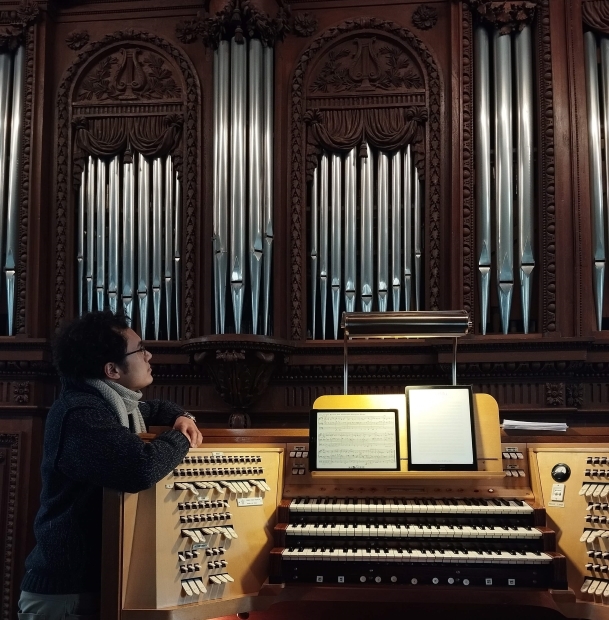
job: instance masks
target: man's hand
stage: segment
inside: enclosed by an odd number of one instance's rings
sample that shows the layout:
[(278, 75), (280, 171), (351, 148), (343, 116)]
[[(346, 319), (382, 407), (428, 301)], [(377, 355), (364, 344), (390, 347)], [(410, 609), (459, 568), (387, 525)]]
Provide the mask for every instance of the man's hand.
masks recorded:
[(196, 447), (202, 443), (203, 437), (196, 424), (194, 421), (184, 416), (180, 416), (176, 418), (173, 428), (183, 433), (189, 441), (192, 448)]

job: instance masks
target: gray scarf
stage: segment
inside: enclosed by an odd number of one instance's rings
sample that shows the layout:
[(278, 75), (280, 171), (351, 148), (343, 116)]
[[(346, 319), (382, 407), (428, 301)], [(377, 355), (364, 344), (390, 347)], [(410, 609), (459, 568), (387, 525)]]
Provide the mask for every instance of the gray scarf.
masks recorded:
[(117, 415), (120, 420), (122, 425), (129, 429), (129, 415), (133, 415), (134, 432), (139, 434), (147, 432), (146, 426), (138, 406), (138, 402), (142, 397), (142, 391), (133, 391), (113, 381), (94, 379), (87, 379), (86, 383), (90, 385), (99, 391), (110, 407)]

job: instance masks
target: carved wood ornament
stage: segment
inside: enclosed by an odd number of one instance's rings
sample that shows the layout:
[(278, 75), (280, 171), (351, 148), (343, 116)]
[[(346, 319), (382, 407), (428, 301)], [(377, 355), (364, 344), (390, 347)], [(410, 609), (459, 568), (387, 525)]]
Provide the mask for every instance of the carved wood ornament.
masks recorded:
[(184, 235), (183, 290), (183, 334), (188, 338), (193, 335), (195, 312), (195, 243), (198, 165), (199, 153), (197, 147), (197, 107), (201, 98), (198, 78), (190, 62), (179, 50), (163, 39), (147, 32), (129, 30), (116, 32), (86, 46), (66, 72), (60, 86), (58, 98), (57, 217), (57, 243), (55, 324), (67, 314), (65, 294), (67, 273), (66, 254), (68, 239), (68, 213), (72, 206), (73, 193), (68, 182), (70, 166), (74, 185), (78, 185), (85, 158), (89, 155), (105, 158), (123, 153), (126, 162), (133, 149), (148, 157), (172, 155), (183, 186)]
[(292, 243), (291, 330), (293, 339), (302, 340), (305, 309), (302, 304), (306, 270), (304, 262), (304, 205), (306, 201), (306, 185), (317, 163), (321, 149), (343, 152), (358, 146), (360, 156), (367, 157), (367, 145), (391, 151), (412, 143), (415, 154), (415, 162), (422, 177), (426, 179), (427, 225), (429, 256), (429, 308), (439, 308), (440, 225), (440, 124), (443, 88), (437, 62), (426, 46), (410, 31), (396, 24), (373, 18), (362, 18), (347, 21), (320, 34), (302, 55), (295, 69), (292, 85), (291, 176), (292, 200), (291, 231)]
[(229, 0), (215, 16), (209, 16), (209, 0), (205, 4), (205, 15), (199, 15), (196, 19), (181, 21), (176, 27), (176, 35), (182, 43), (194, 43), (200, 37), (206, 47), (216, 49), (221, 40), (234, 38), (237, 43), (243, 43), (246, 37), (260, 39), (263, 45), (273, 47), (276, 42), (283, 39), (289, 31), (289, 22), (290, 14), (289, 7), (282, 0), (278, 1), (279, 8), (274, 18), (256, 7), (254, 0)]
[(526, 25), (530, 25), (534, 18), (536, 8), (542, 4), (542, 0), (509, 0), (505, 1), (479, 0), (464, 0), (479, 17), (482, 21), (492, 25), (500, 30), (503, 35), (515, 31), (520, 31)]

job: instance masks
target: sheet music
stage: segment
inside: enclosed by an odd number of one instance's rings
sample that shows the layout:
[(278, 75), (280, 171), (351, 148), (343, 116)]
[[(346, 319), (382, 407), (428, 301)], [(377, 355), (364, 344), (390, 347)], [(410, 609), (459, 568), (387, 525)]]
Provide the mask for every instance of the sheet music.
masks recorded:
[(396, 415), (395, 411), (335, 411), (329, 412), (317, 411), (317, 452), (316, 457), (318, 469), (356, 469), (369, 470), (398, 468)]
[(409, 462), (415, 464), (427, 464), (448, 465), (471, 464), (474, 460), (472, 435), (473, 431), (470, 410), (469, 389), (448, 389), (435, 388), (408, 390), (409, 406), (409, 431), (410, 443)]

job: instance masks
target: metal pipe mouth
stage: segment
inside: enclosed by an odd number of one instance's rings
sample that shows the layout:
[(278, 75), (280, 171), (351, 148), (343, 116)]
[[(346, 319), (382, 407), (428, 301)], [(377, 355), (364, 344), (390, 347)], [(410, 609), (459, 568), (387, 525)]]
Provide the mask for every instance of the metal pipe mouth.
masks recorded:
[(466, 335), (473, 326), (465, 309), (460, 311), (414, 311), (353, 313), (343, 312), (341, 326), (345, 331), (345, 339), (388, 338), (456, 338)]

